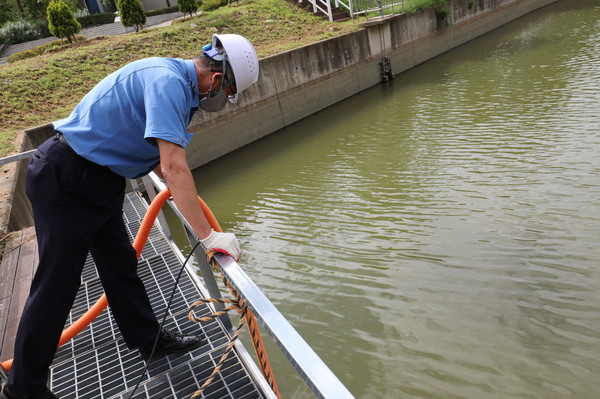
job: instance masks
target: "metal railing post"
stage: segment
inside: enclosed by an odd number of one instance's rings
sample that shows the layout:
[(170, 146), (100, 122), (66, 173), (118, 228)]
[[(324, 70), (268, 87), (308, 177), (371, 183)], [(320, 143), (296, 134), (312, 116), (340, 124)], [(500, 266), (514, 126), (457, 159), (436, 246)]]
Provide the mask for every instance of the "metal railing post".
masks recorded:
[[(198, 240), (194, 234), (184, 225), (185, 232), (189, 242), (193, 249), (195, 247), (194, 255), (199, 269), (209, 293), (212, 298), (218, 299), (222, 298), (221, 292), (218, 286), (211, 267), (207, 260), (206, 255), (202, 246), (196, 246)], [(227, 330), (231, 333), (233, 333), (233, 327), (230, 319), (228, 313), (226, 313), (219, 317), (219, 318)], [(215, 311), (221, 311), (225, 309), (225, 305), (221, 303), (214, 303)]]
[(332, 12), (331, 1), (330, 0), (326, 0), (327, 11), (328, 17), (330, 22), (333, 22), (333, 16)]
[[(204, 249), (201, 245), (196, 246), (199, 240), (178, 210), (172, 200), (168, 202), (178, 215), (182, 223), (182, 225), (191, 248), (195, 248), (194, 255), (197, 264), (200, 271), (209, 294), (213, 298), (218, 299), (223, 298), (220, 291), (211, 266), (208, 263)], [(161, 181), (156, 174), (152, 173), (142, 178), (148, 195), (153, 199), (156, 195), (155, 185), (160, 192), (168, 187)], [(231, 332), (233, 331), (232, 323), (227, 313), (219, 317), (219, 318), (227, 330)], [(220, 311), (225, 309), (225, 305), (221, 303), (214, 303), (213, 305), (216, 311)], [(159, 215), (164, 221), (164, 225), (168, 226), (162, 210)], [(169, 236), (171, 234), (169, 229)], [(169, 239), (173, 241), (171, 237)]]
[[(157, 220), (160, 227), (167, 238), (171, 241), (173, 241), (173, 237), (162, 209), (157, 216)], [(142, 181), (144, 185), (144, 188), (151, 202), (156, 197), (157, 193), (150, 177), (147, 176), (142, 177)], [(132, 179), (132, 186), (138, 185), (136, 181)]]

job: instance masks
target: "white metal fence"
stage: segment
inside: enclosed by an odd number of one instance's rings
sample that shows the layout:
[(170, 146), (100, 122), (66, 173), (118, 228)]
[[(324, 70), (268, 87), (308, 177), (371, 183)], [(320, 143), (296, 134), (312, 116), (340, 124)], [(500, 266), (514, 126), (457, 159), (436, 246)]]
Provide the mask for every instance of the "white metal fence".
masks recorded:
[(314, 13), (320, 12), (326, 15), (332, 23), (333, 19), (333, 8), (338, 8), (347, 12), (351, 18), (362, 16), (368, 17), (382, 17), (385, 15), (397, 14), (403, 12), (403, 2), (400, 0), (334, 0), (334, 6), (331, 5), (331, 0), (298, 0), (299, 5), (306, 2), (311, 4)]

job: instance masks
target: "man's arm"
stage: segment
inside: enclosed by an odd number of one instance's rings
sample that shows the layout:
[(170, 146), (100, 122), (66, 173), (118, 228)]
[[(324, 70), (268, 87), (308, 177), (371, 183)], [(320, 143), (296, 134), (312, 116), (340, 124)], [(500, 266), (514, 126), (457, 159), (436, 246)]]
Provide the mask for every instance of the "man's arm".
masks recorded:
[(160, 156), (160, 169), (162, 176), (166, 181), (172, 196), (179, 209), (183, 215), (189, 222), (197, 236), (202, 239), (206, 238), (211, 232), (211, 227), (204, 214), (199, 204), (197, 197), (197, 192), (193, 177), (185, 156), (185, 149), (174, 143), (160, 139), (156, 139), (159, 148)]
[(240, 247), (234, 234), (230, 233), (215, 232), (211, 227), (202, 210), (197, 197), (197, 192), (193, 177), (185, 156), (185, 151), (181, 146), (162, 139), (157, 139), (160, 155), (160, 173), (156, 174), (165, 179), (177, 206), (207, 250), (208, 249), (223, 252), (231, 256), (238, 262), (241, 255)]
[(153, 171), (158, 177), (159, 179), (163, 179), (164, 181), (164, 177), (161, 170), (161, 165), (159, 164)]

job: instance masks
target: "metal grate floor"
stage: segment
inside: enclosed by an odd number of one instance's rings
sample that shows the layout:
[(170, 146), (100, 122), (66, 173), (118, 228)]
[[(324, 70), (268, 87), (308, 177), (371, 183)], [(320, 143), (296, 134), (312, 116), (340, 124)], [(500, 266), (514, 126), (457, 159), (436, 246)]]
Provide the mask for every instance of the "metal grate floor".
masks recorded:
[[(58, 349), (51, 370), (51, 388), (56, 395), (63, 399), (128, 398), (145, 366), (137, 350), (129, 350), (121, 336), (109, 308), (76, 337)], [(142, 383), (133, 397), (137, 399), (150, 398), (188, 398), (199, 388), (210, 374), (223, 353), (228, 342), (228, 337), (221, 323), (215, 320), (200, 324), (191, 323), (187, 318), (187, 308), (202, 295), (191, 278), (183, 272), (164, 326), (186, 333), (204, 333), (207, 343), (192, 352), (153, 359)], [(177, 275), (181, 267), (181, 262), (158, 229), (154, 226), (139, 261), (138, 272), (144, 283), (157, 318), (162, 320)], [(240, 399), (263, 398), (262, 394), (234, 351), (215, 380), (204, 392), (202, 398), (231, 398)], [(92, 258), (88, 257), (82, 276), (82, 283), (67, 323), (71, 324), (89, 309), (101, 295), (103, 291)], [(124, 207), (124, 220), (132, 238), (135, 236), (146, 209), (144, 202), (135, 194), (127, 194)], [(209, 314), (210, 310), (206, 306), (198, 315)]]

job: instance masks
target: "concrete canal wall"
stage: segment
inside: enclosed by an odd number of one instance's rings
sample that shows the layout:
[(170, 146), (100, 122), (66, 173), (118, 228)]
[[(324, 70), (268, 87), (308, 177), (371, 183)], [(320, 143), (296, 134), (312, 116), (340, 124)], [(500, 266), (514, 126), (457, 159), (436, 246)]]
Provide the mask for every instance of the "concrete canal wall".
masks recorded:
[(537, 9), (559, 0), (455, 0), (445, 6), (448, 12), (446, 20), (439, 18), (435, 8), (426, 9), (411, 15), (398, 15), (385, 20), (372, 22), (362, 30), (266, 58), (260, 61), (261, 76), (258, 84), (242, 94), (240, 102), (244, 107), (230, 114), (231, 107), (218, 114), (198, 114), (192, 122), (191, 131), (199, 133), (188, 149), (188, 161), (193, 169), (264, 136), (377, 84), (382, 80), (380, 62), (384, 56), (390, 57), (392, 73), (397, 74), (402, 72)]
[[(242, 94), (237, 106), (228, 105), (224, 111), (217, 113), (197, 113), (190, 126), (190, 131), (198, 133), (187, 150), (189, 165), (195, 168), (231, 152), (329, 106), (381, 82), (382, 78), (380, 61), (385, 57), (389, 57), (392, 73), (397, 74), (402, 72), (537, 9), (560, 0), (454, 0), (448, 4), (423, 10), (415, 14), (394, 16), (381, 20), (372, 20), (364, 25), (364, 29), (269, 57), (260, 60), (260, 78), (258, 83)], [(13, 180), (1, 183), (12, 190), (5, 195), (0, 215), (0, 229), (18, 230), (33, 224), (30, 207), (24, 193), (24, 173), (26, 162), (11, 164)], [(23, 132), (21, 152), (33, 148), (53, 133), (51, 127), (46, 125)]]

